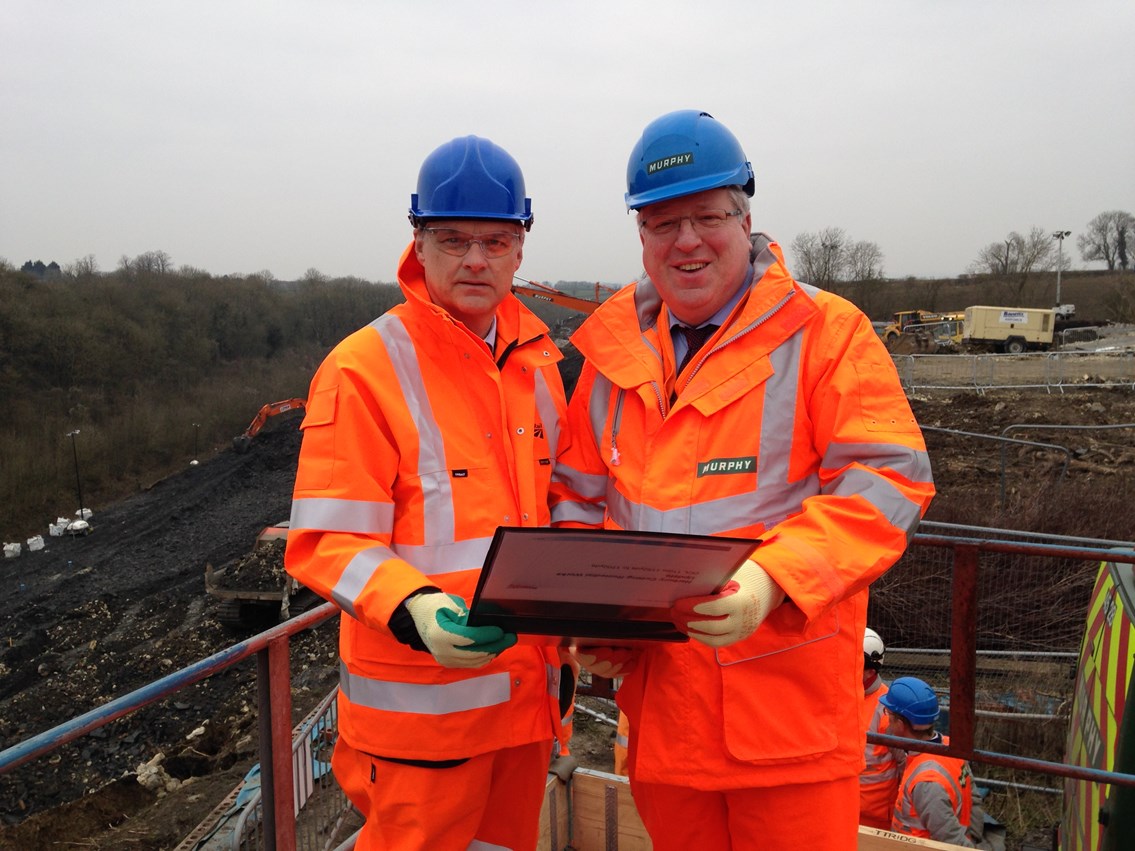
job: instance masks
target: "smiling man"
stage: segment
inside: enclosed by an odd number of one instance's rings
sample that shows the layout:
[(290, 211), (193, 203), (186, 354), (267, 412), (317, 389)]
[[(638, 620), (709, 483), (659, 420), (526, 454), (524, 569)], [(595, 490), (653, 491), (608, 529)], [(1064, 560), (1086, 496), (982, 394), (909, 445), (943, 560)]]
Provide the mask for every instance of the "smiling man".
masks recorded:
[(756, 186), (751, 165), (734, 135), (707, 113), (684, 109), (649, 123), (632, 151), (627, 172), (626, 206), (637, 213), (645, 276), (604, 303), (571, 339), (586, 359), (569, 408), (570, 445), (559, 457), (553, 485), (553, 521), (558, 525), (749, 537), (760, 544), (719, 595), (677, 601), (670, 616), (691, 640), (631, 650), (590, 648), (579, 660), (596, 675), (623, 677), (617, 701), (629, 720), (628, 767), (633, 796), (657, 851), (695, 848), (850, 851), (856, 847), (860, 774), (865, 743), (861, 674), (868, 585), (900, 557), (934, 493), (926, 448), (889, 355), (865, 315), (847, 301), (791, 278), (777, 243), (751, 229), (750, 199)]
[(567, 403), (556, 363), (561, 359), (542, 322), (509, 291), (533, 217), (521, 170), (508, 152), (486, 139), (470, 136), (452, 140), (431, 153), (422, 166), (409, 208), (414, 238), (401, 257), (397, 279), (407, 299), (337, 345), (314, 376), (307, 403), (286, 554), (287, 572), (341, 608), (339, 734), (331, 764), (341, 786), (366, 819), (356, 849), (534, 848), (553, 738), (562, 734), (559, 701), (561, 666), (556, 649), (524, 645), (495, 627), (469, 627), (466, 609), (496, 527), (549, 525), (548, 488)]

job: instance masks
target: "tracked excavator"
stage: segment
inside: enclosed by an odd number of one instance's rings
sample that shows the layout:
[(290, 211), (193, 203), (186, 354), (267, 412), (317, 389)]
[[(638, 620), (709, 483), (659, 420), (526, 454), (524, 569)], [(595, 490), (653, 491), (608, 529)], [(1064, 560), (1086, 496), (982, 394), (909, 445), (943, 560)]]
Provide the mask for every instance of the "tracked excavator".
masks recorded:
[(284, 413), (293, 410), (304, 410), (306, 406), (306, 400), (302, 398), (292, 398), (266, 404), (260, 409), (244, 432), (233, 439), (234, 449), (239, 453), (247, 452), (250, 447), (252, 441), (262, 429), (269, 417)]

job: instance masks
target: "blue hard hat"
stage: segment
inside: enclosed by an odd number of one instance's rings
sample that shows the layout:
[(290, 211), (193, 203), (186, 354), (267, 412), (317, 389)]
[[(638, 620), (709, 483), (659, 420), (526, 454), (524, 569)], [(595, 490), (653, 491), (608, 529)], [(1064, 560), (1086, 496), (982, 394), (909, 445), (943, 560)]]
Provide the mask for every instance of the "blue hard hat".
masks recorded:
[(636, 210), (650, 204), (711, 189), (729, 186), (740, 186), (749, 197), (754, 194), (755, 182), (753, 169), (736, 137), (723, 125), (707, 113), (696, 110), (678, 110), (656, 119), (647, 126), (631, 154), (627, 169), (627, 190), (625, 197), (628, 210)]
[(430, 219), (481, 219), (515, 221), (530, 230), (533, 219), (530, 198), (525, 197), (525, 183), (519, 165), (505, 150), (487, 139), (471, 135), (453, 139), (434, 150), (423, 163), (418, 176), (417, 191), (411, 195), (410, 220), (416, 225)]
[(936, 694), (928, 684), (915, 677), (902, 677), (897, 679), (890, 685), (887, 693), (880, 697), (879, 702), (888, 709), (904, 718), (915, 726), (932, 726), (939, 716), (939, 703)]

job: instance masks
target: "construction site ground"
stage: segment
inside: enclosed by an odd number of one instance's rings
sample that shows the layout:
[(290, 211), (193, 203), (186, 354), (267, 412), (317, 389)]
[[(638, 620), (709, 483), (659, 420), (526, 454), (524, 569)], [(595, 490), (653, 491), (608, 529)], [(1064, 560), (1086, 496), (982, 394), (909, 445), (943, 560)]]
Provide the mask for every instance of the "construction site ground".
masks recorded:
[[(203, 593), (205, 564), (219, 567), (249, 555), (258, 530), (287, 518), (300, 437), (294, 422), (265, 428), (245, 455), (226, 447), (114, 504), (95, 506), (88, 537), (47, 537), (44, 549), (0, 561), (0, 748), (10, 746), (223, 649), (243, 637), (218, 623), (214, 599)], [(248, 662), (164, 700), (0, 778), (0, 848), (27, 851), (52, 848), (172, 849), (238, 784), (256, 760), (255, 664)], [(1135, 423), (1135, 393), (1128, 389), (1089, 389), (1057, 394), (1007, 391), (928, 394), (912, 400), (919, 420), (932, 427), (994, 435), (1010, 423)], [(928, 518), (955, 521), (964, 506), (994, 506), (999, 498), (1001, 454), (996, 443), (942, 433), (927, 433), (939, 494)], [(1113, 493), (1135, 493), (1135, 433), (1123, 431), (1077, 435), (1069, 477), (1094, 480)], [(292, 642), (294, 721), (298, 721), (335, 685), (337, 668), (334, 620)], [(573, 751), (585, 766), (610, 769), (613, 728), (578, 716)], [(160, 761), (169, 787), (153, 791), (138, 782), (139, 766)], [(1127, 505), (1116, 506), (1115, 519), (1131, 535)], [(1026, 475), (1012, 487), (1028, 487)]]

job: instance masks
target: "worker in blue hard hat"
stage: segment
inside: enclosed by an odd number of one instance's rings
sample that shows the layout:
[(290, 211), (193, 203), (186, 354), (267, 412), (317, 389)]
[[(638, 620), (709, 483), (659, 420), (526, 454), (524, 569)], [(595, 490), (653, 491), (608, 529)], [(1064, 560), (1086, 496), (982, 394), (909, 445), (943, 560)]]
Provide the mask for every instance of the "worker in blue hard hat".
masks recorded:
[(339, 735), (331, 765), (343, 790), (365, 818), (356, 849), (535, 848), (552, 742), (562, 734), (560, 695), (572, 693), (555, 647), (517, 644), (517, 637), (494, 626), (470, 626), (467, 607), (497, 526), (548, 526), (548, 487), (567, 408), (557, 364), (561, 357), (544, 324), (510, 292), (533, 216), (521, 169), (511, 155), (489, 139), (465, 135), (439, 146), (422, 164), (410, 203), (411, 238), (396, 271), (405, 300), (338, 344), (315, 374), (307, 401), (286, 554), (288, 573), (340, 607)]
[(859, 782), (864, 757), (863, 688), (859, 674), (869, 585), (901, 556), (933, 494), (931, 470), (921, 434), (890, 356), (865, 314), (844, 299), (794, 279), (776, 242), (753, 228), (754, 168), (736, 136), (718, 118), (700, 110), (677, 110), (649, 122), (633, 145), (627, 165), (626, 206), (635, 215), (645, 275), (601, 304), (571, 339), (586, 360), (569, 407), (570, 444), (558, 458), (552, 489), (554, 522), (562, 526), (741, 537), (756, 547), (718, 594), (673, 600), (668, 617), (690, 640), (650, 643), (621, 654), (608, 647), (580, 647), (577, 660), (595, 675), (622, 678), (617, 700), (625, 715), (629, 785), (656, 851), (686, 851), (690, 848), (852, 851), (857, 845)]
[[(971, 848), (978, 847), (975, 835), (970, 831), (973, 811), (973, 779), (969, 764), (965, 759), (909, 750), (893, 813), (891, 829), (900, 833)], [(934, 729), (940, 713), (938, 696), (927, 683), (916, 677), (907, 676), (896, 679), (879, 701), (890, 719), (887, 734), (931, 743), (948, 744), (948, 738)]]
[[(860, 825), (890, 830), (894, 804), (905, 758), (903, 751), (883, 745), (866, 742), (864, 751), (865, 767), (859, 778), (860, 792)], [(888, 717), (881, 701), (890, 687), (881, 674), (885, 656), (885, 645), (879, 633), (870, 627), (864, 631), (863, 660), (864, 711), (868, 720), (867, 733), (889, 733)]]

